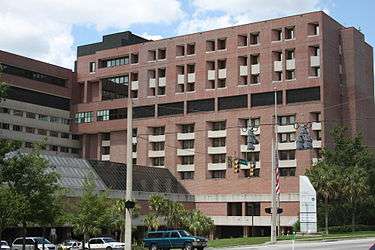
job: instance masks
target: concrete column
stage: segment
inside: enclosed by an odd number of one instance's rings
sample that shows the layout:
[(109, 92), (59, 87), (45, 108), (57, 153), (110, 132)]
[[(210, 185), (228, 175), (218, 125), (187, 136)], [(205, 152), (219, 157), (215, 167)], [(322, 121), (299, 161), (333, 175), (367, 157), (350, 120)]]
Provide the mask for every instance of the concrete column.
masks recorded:
[(248, 237), (249, 233), (249, 227), (247, 226), (243, 226), (243, 237)]
[(84, 83), (84, 88), (83, 99), (83, 103), (87, 103), (88, 101), (88, 83), (86, 80)]

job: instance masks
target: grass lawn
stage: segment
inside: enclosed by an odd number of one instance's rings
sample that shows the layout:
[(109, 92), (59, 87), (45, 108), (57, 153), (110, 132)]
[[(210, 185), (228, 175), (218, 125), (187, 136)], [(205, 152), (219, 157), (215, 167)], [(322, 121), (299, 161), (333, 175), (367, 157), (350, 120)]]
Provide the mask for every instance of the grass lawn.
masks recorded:
[[(218, 239), (209, 241), (208, 244), (209, 247), (217, 248), (226, 247), (246, 245), (255, 245), (264, 243), (269, 242), (270, 238), (269, 236), (265, 237), (254, 237), (240, 238)], [(340, 239), (361, 238), (366, 237), (375, 237), (375, 231), (360, 231), (352, 233), (334, 233), (327, 235), (329, 236), (323, 235), (314, 235), (310, 236), (297, 235), (296, 238), (297, 241), (329, 240)], [(293, 236), (282, 236), (277, 239), (280, 240), (291, 240)]]

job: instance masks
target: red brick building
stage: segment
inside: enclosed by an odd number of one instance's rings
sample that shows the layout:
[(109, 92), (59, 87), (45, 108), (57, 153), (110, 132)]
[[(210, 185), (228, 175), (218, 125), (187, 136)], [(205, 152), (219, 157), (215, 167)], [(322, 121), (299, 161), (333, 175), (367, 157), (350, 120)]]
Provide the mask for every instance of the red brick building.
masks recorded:
[[(284, 209), (281, 219), (281, 226), (289, 227), (297, 220), (299, 209), (299, 177), (318, 159), (321, 146), (329, 144), (327, 133), (336, 124), (346, 125), (354, 132), (362, 132), (368, 144), (375, 141), (374, 122), (365, 118), (374, 115), (372, 47), (365, 42), (363, 34), (354, 28), (342, 26), (323, 12), (310, 13), (153, 41), (146, 41), (128, 32), (105, 36), (102, 42), (78, 47), (76, 98), (77, 104), (72, 107), (76, 122), (73, 127), (74, 132), (82, 135), (82, 154), (84, 158), (126, 162), (126, 127), (127, 85), (133, 98), (134, 112), (134, 133), (133, 157), (136, 164), (168, 168), (195, 197), (196, 207), (212, 217), (218, 226), (217, 234), (233, 235), (247, 233), (251, 215), (256, 215), (254, 225), (266, 231), (270, 220), (263, 208), (270, 206), (271, 149), (274, 104), (273, 89), (278, 89), (278, 137), (279, 163), (281, 175), (281, 205)], [(314, 150), (296, 151), (296, 130), (294, 123), (310, 123)], [(247, 178), (249, 172), (248, 167), (242, 165), (239, 173), (227, 168), (227, 155), (256, 161), (256, 178)], [(242, 131), (250, 116), (260, 143), (251, 153), (246, 147), (246, 133)]]

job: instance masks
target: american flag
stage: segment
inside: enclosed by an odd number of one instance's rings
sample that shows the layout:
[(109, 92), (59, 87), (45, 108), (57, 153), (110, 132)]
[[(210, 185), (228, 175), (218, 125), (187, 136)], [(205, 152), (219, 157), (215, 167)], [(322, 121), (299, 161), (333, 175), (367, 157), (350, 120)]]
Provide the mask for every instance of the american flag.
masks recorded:
[(278, 150), (276, 150), (275, 155), (275, 177), (276, 175), (275, 182), (275, 190), (277, 195), (281, 194), (280, 193), (280, 177), (278, 157)]

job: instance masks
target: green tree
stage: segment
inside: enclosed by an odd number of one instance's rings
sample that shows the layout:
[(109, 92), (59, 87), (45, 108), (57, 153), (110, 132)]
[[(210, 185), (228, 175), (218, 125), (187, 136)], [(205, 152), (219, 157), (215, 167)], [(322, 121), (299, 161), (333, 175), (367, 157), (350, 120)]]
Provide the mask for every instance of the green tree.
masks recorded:
[(161, 225), (161, 223), (158, 216), (154, 213), (153, 212), (144, 216), (144, 224), (147, 226), (148, 230), (158, 230), (158, 229)]
[(21, 207), (22, 201), (18, 195), (6, 185), (0, 185), (0, 242), (2, 238), (2, 231), (8, 227), (17, 223), (17, 216), (19, 208)]
[[(83, 194), (76, 209), (74, 209), (70, 216), (70, 221), (73, 227), (74, 232), (78, 234), (82, 234), (84, 237), (83, 245), (88, 239), (88, 237), (101, 233), (103, 229), (108, 228), (113, 228), (115, 221), (113, 214), (113, 210), (110, 203), (106, 192), (101, 192), (97, 193), (95, 189), (95, 184), (89, 177), (85, 182), (83, 186)], [(89, 249), (91, 247), (88, 245)]]
[(329, 232), (329, 202), (338, 195), (338, 189), (340, 185), (340, 179), (338, 179), (339, 173), (336, 166), (327, 164), (323, 161), (321, 161), (306, 173), (306, 174), (310, 179), (318, 194), (323, 200), (324, 205), (325, 229), (326, 234), (330, 233)]
[(48, 169), (48, 163), (40, 154), (39, 149), (35, 149), (30, 153), (20, 153), (19, 151), (11, 153), (5, 161), (0, 171), (1, 183), (7, 183), (10, 189), (19, 196), (22, 201), (20, 205), (22, 209), (17, 209), (17, 222), (22, 225), (24, 239), (26, 234), (26, 229), (29, 224), (38, 223), (42, 221), (53, 220), (55, 215), (54, 209), (56, 209), (56, 196), (59, 189), (58, 181), (59, 177), (57, 173)]
[(198, 210), (194, 210), (189, 213), (188, 218), (188, 222), (187, 229), (192, 232), (193, 232), (194, 235), (208, 235), (210, 231), (214, 228), (214, 224), (211, 218), (210, 218), (202, 213), (202, 212)]
[[(125, 220), (126, 214), (125, 201), (126, 200), (122, 199), (121, 200), (117, 200), (114, 204), (112, 208), (112, 212), (114, 217), (114, 229), (119, 230), (120, 230), (120, 241), (124, 242), (125, 240)], [(132, 218), (136, 218), (139, 216), (140, 208), (137, 204), (136, 205), (131, 211)]]

